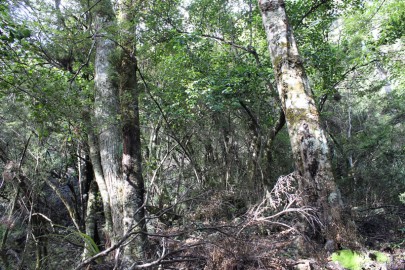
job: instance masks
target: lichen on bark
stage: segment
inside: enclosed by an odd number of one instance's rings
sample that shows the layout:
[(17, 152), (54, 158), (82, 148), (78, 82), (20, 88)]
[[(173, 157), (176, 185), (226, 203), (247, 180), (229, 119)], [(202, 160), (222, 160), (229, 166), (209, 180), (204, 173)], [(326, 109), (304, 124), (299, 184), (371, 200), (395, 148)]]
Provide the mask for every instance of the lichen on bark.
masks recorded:
[(297, 172), (300, 176), (299, 186), (303, 196), (303, 200), (307, 205), (317, 209), (317, 215), (324, 226), (318, 226), (320, 235), (325, 239), (332, 239), (336, 241), (341, 241), (345, 231), (345, 227), (341, 217), (340, 193), (336, 187), (330, 161), (328, 156), (329, 152), (326, 138), (320, 123), (320, 117), (310, 90), (309, 84), (301, 58), (298, 51), (291, 27), (289, 26), (283, 0), (260, 0), (259, 2), (273, 66), (280, 98), (285, 115)]

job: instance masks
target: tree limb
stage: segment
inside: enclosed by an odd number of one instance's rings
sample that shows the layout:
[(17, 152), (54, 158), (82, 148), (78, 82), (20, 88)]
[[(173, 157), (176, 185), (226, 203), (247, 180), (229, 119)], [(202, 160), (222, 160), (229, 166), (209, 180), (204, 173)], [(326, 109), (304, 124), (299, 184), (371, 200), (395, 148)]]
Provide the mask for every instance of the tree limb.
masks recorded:
[[(229, 41), (221, 37), (216, 36), (212, 35), (204, 34), (197, 34), (198, 36), (215, 40), (231, 46), (242, 50), (254, 56), (256, 62), (260, 67), (261, 65), (261, 64), (258, 53), (257, 52), (253, 46), (249, 45), (246, 47), (238, 44), (232, 41)], [(183, 34), (191, 35), (192, 33), (176, 29), (177, 32)]]
[[(377, 58), (366, 63), (359, 65), (361, 64), (357, 64), (352, 67), (341, 75), (341, 79), (335, 83), (332, 87), (332, 89), (335, 89), (341, 82), (345, 80), (348, 75), (352, 72), (362, 67), (368, 66), (369, 65), (378, 61)], [(319, 112), (323, 112), (322, 111), (324, 107), (324, 104), (326, 101), (328, 97), (328, 92), (320, 97), (318, 106), (319, 108)]]

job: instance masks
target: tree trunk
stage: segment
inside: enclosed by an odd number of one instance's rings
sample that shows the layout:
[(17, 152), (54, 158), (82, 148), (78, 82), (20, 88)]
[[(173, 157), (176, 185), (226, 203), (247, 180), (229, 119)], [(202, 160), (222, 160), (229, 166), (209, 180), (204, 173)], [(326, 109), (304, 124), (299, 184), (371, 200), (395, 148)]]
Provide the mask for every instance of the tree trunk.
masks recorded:
[(249, 189), (254, 190), (258, 195), (263, 189), (263, 172), (260, 163), (262, 148), (262, 140), (261, 127), (257, 118), (252, 111), (247, 106), (243, 101), (239, 100), (239, 103), (242, 107), (249, 118), (249, 133), (250, 137), (249, 150), (251, 157), (248, 162), (248, 183)]
[[(87, 259), (92, 256), (94, 256), (96, 251), (94, 246), (96, 235), (95, 235), (97, 223), (96, 217), (97, 209), (97, 198), (96, 200), (97, 193), (97, 189), (96, 182), (92, 180), (88, 194), (87, 205), (87, 209), (85, 219), (85, 234), (90, 237), (91, 241), (86, 239), (85, 244), (84, 251), (82, 255), (83, 260)], [(94, 243), (90, 242), (94, 240)]]
[(263, 158), (265, 164), (263, 169), (264, 181), (264, 185), (268, 187), (272, 188), (274, 184), (271, 179), (273, 179), (272, 166), (273, 161), (272, 158), (272, 151), (273, 151), (272, 147), (276, 137), (279, 132), (281, 131), (285, 124), (285, 117), (284, 112), (281, 108), (279, 112), (279, 117), (278, 119), (272, 128), (271, 128), (266, 141), (264, 144)]
[[(132, 24), (133, 18), (130, 13), (133, 9), (131, 1), (119, 1), (118, 9), (119, 13), (118, 21), (119, 25), (121, 57), (118, 58), (116, 43), (109, 38), (107, 29), (113, 29), (117, 26), (116, 15), (109, 0), (105, 0), (100, 3), (96, 12), (96, 31), (95, 84), (95, 105), (94, 118), (98, 136), (93, 138), (89, 132), (90, 146), (96, 146), (98, 142), (100, 157), (100, 162), (97, 161), (97, 153), (92, 153), (92, 161), (96, 164), (94, 170), (101, 192), (106, 188), (108, 196), (103, 197), (103, 201), (109, 199), (112, 221), (112, 227), (109, 233), (112, 237), (112, 244), (116, 243), (120, 238), (129, 233), (134, 233), (133, 238), (129, 240), (123, 249), (122, 267), (128, 267), (137, 259), (142, 258), (147, 245), (147, 241), (144, 198), (145, 189), (142, 174), (142, 162), (138, 102), (139, 96), (136, 77), (135, 46), (135, 30)], [(96, 147), (90, 147), (96, 152)], [(104, 182), (100, 179), (104, 177)]]
[(101, 197), (103, 206), (103, 210), (105, 222), (105, 231), (108, 233), (112, 232), (112, 217), (110, 203), (110, 198), (108, 190), (105, 181), (101, 164), (99, 146), (97, 137), (94, 133), (94, 129), (90, 120), (90, 116), (87, 112), (84, 118), (87, 126), (89, 127), (87, 131), (88, 135), (89, 153), (93, 171), (94, 173), (94, 177), (96, 181)]
[(95, 92), (94, 117), (99, 148), (101, 165), (104, 179), (108, 193), (112, 219), (112, 226), (111, 230), (107, 232), (111, 237), (112, 244), (116, 243), (123, 233), (122, 218), (123, 212), (121, 199), (123, 195), (120, 158), (121, 154), (121, 139), (119, 119), (119, 105), (117, 79), (118, 74), (115, 74), (115, 67), (113, 62), (116, 49), (116, 45), (112, 40), (108, 38), (108, 29), (116, 26), (115, 15), (111, 4), (109, 0), (104, 0), (99, 3), (95, 12), (96, 36), (95, 78)]
[(341, 241), (341, 237), (347, 237), (343, 234), (345, 230), (341, 217), (341, 203), (340, 194), (335, 183), (328, 151), (327, 141), (320, 123), (320, 117), (310, 90), (308, 80), (297, 47), (293, 34), (286, 15), (284, 0), (259, 0), (259, 4), (267, 37), (273, 67), (276, 79), (279, 96), (281, 100), (288, 128), (296, 169), (300, 176), (299, 188), (303, 195), (304, 203), (317, 209), (317, 213), (324, 226), (319, 228), (322, 238)]
[(122, 120), (123, 151), (122, 162), (123, 184), (123, 197), (124, 201), (123, 224), (125, 233), (132, 231), (140, 232), (124, 249), (124, 261), (130, 262), (135, 258), (142, 258), (146, 250), (147, 242), (144, 197), (145, 190), (142, 169), (141, 141), (139, 111), (139, 88), (137, 84), (136, 67), (136, 46), (135, 27), (131, 22), (132, 19), (130, 13), (133, 8), (130, 1), (123, 0), (119, 2), (119, 13), (120, 33), (122, 41), (120, 80), (120, 89)]

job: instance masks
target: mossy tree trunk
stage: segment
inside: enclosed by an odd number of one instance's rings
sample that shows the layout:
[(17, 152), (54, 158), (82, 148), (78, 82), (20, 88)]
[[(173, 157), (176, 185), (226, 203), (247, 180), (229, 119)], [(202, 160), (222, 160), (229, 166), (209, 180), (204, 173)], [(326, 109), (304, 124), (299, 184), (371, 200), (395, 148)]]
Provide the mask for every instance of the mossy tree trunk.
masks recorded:
[(96, 236), (97, 224), (96, 218), (97, 210), (97, 194), (98, 190), (97, 189), (96, 182), (92, 181), (90, 185), (90, 188), (88, 192), (88, 196), (86, 213), (85, 222), (85, 233), (95, 242), (93, 243), (89, 242), (91, 241), (85, 241), (85, 245), (83, 255), (82, 254), (83, 259), (86, 259), (94, 255), (95, 250), (96, 251), (94, 246), (92, 246), (96, 241), (94, 240), (98, 237)]
[(341, 240), (342, 232), (345, 231), (341, 216), (341, 204), (340, 193), (336, 187), (332, 170), (326, 138), (320, 123), (320, 116), (312, 96), (307, 76), (304, 69), (290, 25), (286, 14), (284, 0), (258, 0), (266, 33), (270, 53), (277, 84), (277, 88), (285, 115), (296, 168), (300, 179), (299, 188), (303, 195), (303, 203), (317, 209), (318, 216), (324, 225), (318, 228), (324, 239)]
[[(112, 231), (112, 217), (110, 203), (110, 197), (108, 189), (104, 178), (103, 171), (101, 163), (100, 150), (98, 141), (98, 137), (95, 133), (95, 128), (91, 120), (90, 113), (85, 111), (84, 119), (87, 126), (89, 153), (90, 158), (95, 181), (96, 181), (100, 195), (102, 200), (105, 223), (104, 227), (107, 234)], [(91, 219), (93, 217), (88, 217), (88, 212), (86, 215), (86, 219), (89, 218)], [(86, 231), (87, 229), (87, 223), (86, 225)], [(89, 206), (87, 204), (87, 209)]]

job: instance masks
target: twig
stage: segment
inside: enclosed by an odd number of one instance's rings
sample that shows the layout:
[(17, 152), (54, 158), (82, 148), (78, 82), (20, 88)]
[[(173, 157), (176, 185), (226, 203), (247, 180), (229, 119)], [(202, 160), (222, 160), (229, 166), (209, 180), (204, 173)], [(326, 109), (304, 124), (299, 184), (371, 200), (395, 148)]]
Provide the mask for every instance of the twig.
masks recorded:
[[(149, 190), (151, 189), (154, 184), (155, 179), (157, 178), (157, 174), (160, 169), (163, 165), (169, 155), (177, 146), (177, 144), (170, 149), (168, 149), (167, 153), (165, 155), (161, 160), (159, 164), (156, 169), (155, 169), (152, 177), (150, 181)], [(149, 192), (146, 194), (145, 203), (147, 203), (149, 196), (150, 192)]]
[(81, 16), (84, 16), (85, 14), (85, 13), (89, 12), (98, 4), (103, 0), (99, 0), (91, 6), (86, 10), (83, 12), (82, 12)]
[(321, 0), (320, 2), (312, 6), (303, 16), (294, 28), (294, 30), (300, 26), (303, 22), (305, 18), (309, 16), (310, 14), (314, 12), (320, 7), (324, 4), (325, 4), (329, 1), (331, 0)]
[(91, 47), (88, 53), (87, 57), (86, 62), (81, 65), (75, 73), (73, 77), (68, 80), (72, 83), (73, 83), (73, 82), (79, 74), (84, 67), (89, 64), (89, 63), (91, 56), (92, 53), (96, 43), (96, 39), (94, 39)]
[[(369, 65), (373, 63), (378, 61), (377, 58), (366, 63), (359, 65), (361, 64), (357, 64), (352, 67), (341, 75), (341, 79), (335, 83), (332, 87), (332, 89), (335, 89), (340, 83), (346, 79), (346, 75), (347, 76), (352, 72), (362, 67), (368, 66)], [(328, 96), (328, 92), (320, 97), (319, 104), (319, 110), (321, 113), (324, 107), (324, 103), (326, 102)]]
[(51, 182), (51, 180), (46, 179), (46, 183), (58, 196), (62, 202), (65, 206), (76, 228), (80, 233), (80, 227), (78, 218), (78, 214), (75, 210), (63, 196), (58, 188), (55, 184)]
[[(140, 269), (144, 269), (149, 268), (156, 265), (161, 264), (163, 260), (174, 254), (179, 253), (185, 250), (187, 250), (194, 247), (202, 245), (202, 243), (196, 243), (198, 244), (184, 246), (183, 248), (175, 250), (171, 252), (166, 253), (166, 255), (163, 251), (161, 257), (156, 260), (151, 262), (138, 265), (139, 264), (133, 264), (129, 269), (129, 270)], [(171, 263), (176, 262), (176, 260), (169, 260), (164, 262), (168, 263)], [(178, 262), (185, 261), (183, 260), (177, 260), (177, 263)]]
[[(157, 107), (161, 114), (165, 122), (167, 127), (171, 134), (171, 136), (178, 144), (188, 158), (190, 162), (193, 166), (193, 168), (197, 181), (197, 182), (201, 183), (196, 167), (195, 162), (191, 155), (184, 144), (174, 134), (176, 134), (172, 128), (170, 123), (160, 104), (159, 103), (152, 94), (146, 81), (141, 71), (137, 65), (137, 70), (145, 86), (145, 88), (148, 94)], [(134, 60), (136, 64), (136, 57)]]
[[(197, 34), (198, 36), (215, 40), (231, 46), (242, 50), (252, 55), (253, 55), (258, 66), (261, 66), (261, 64), (258, 53), (257, 52), (253, 46), (249, 45), (247, 47), (234, 43), (236, 42), (229, 41), (221, 37), (216, 36), (212, 35), (204, 34)], [(177, 32), (181, 34), (185, 34), (190, 35), (195, 33), (191, 33), (184, 31), (183, 31), (176, 29)]]
[(33, 213), (32, 216), (36, 215), (39, 216), (40, 216), (49, 222), (53, 230), (55, 230), (54, 227), (54, 225), (51, 219), (42, 213), (38, 213), (40, 212), (36, 213)]

